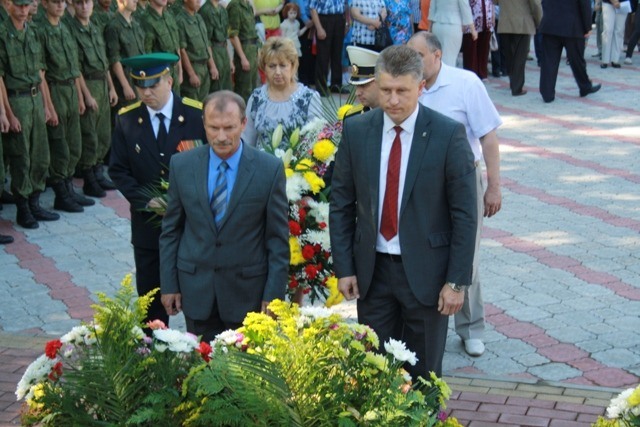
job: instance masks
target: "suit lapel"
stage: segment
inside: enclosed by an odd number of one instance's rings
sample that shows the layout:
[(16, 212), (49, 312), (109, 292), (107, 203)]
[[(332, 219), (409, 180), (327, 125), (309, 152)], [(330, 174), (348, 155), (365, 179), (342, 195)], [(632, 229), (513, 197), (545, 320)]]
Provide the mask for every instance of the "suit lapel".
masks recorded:
[(400, 215), (401, 215), (411, 194), (414, 185), (423, 162), (424, 157), (430, 140), (430, 117), (426, 108), (422, 106), (420, 106), (414, 130), (409, 160), (406, 173), (402, 199), (400, 207)]
[(144, 104), (142, 104), (138, 109), (137, 128), (140, 133), (138, 138), (133, 138), (141, 147), (139, 151), (136, 147), (137, 152), (148, 152), (160, 163), (164, 163), (160, 154), (161, 150), (158, 146), (156, 138), (154, 134), (148, 110)]
[(193, 166), (195, 170), (194, 175), (195, 185), (197, 193), (197, 198), (202, 210), (209, 218), (208, 223), (213, 233), (217, 235), (217, 229), (215, 225), (214, 217), (210, 207), (208, 185), (209, 159), (209, 145), (201, 146), (195, 149), (200, 151), (197, 158), (197, 164)]
[(229, 218), (233, 213), (252, 179), (256, 169), (254, 165), (255, 154), (250, 146), (244, 145), (241, 158), (238, 167), (238, 171), (229, 202), (224, 216), (218, 225), (218, 230), (222, 230)]
[(363, 139), (367, 157), (367, 164), (369, 176), (369, 193), (371, 196), (371, 213), (372, 217), (376, 218), (377, 225), (378, 213), (379, 194), (380, 172), (381, 149), (383, 134), (383, 113), (380, 108), (374, 112), (378, 116), (372, 116), (370, 122), (372, 126), (368, 127), (365, 136)]

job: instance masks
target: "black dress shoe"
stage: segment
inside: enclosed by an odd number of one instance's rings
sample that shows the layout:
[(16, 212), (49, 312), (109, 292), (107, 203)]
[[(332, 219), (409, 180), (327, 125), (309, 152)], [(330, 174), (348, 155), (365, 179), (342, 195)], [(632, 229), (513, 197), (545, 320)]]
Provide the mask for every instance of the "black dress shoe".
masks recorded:
[(527, 90), (521, 90), (520, 92), (516, 93), (512, 93), (512, 96), (516, 97), (518, 96), (522, 96), (527, 94)]
[(601, 88), (601, 84), (594, 84), (596, 85), (592, 85), (590, 89), (584, 92), (582, 92), (580, 93), (580, 97), (585, 97), (590, 94), (594, 93), (600, 90)]
[(601, 64), (600, 67), (602, 69), (606, 69), (608, 66), (608, 64)]
[(612, 62), (611, 65), (612, 68), (621, 68), (621, 65), (618, 63), (616, 63)]
[(11, 236), (3, 235), (0, 234), (0, 244), (8, 244), (13, 242), (14, 240), (15, 239)]

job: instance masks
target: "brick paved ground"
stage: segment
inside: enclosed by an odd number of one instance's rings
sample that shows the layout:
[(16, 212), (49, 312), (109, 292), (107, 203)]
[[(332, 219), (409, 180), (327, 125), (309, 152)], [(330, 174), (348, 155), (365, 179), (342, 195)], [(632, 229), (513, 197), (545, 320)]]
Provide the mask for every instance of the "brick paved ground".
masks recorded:
[[(474, 359), (463, 353), (460, 340), (451, 332), (444, 361), (445, 375), (455, 392), (449, 410), (467, 426), (588, 426), (605, 407), (613, 391), (639, 383), (640, 370), (640, 180), (639, 65), (602, 70), (590, 59), (587, 67), (593, 81), (604, 84), (600, 92), (580, 99), (568, 65), (561, 65), (555, 103), (544, 105), (537, 90), (538, 70), (533, 60), (527, 64), (527, 96), (511, 98), (507, 79), (490, 79), (485, 83), (505, 123), (498, 132), (502, 143), (503, 212), (485, 222), (481, 254), (481, 274), (487, 310), (486, 354)], [(6, 206), (0, 214), (0, 233), (13, 235), (17, 241), (0, 249), (0, 425), (16, 425), (19, 407), (12, 392), (27, 364), (40, 354), (45, 339), (63, 334), (88, 316), (97, 291), (113, 294), (124, 274), (133, 270), (132, 252), (129, 243), (128, 204), (115, 192), (83, 214), (63, 214), (60, 221), (42, 224), (39, 230), (25, 230), (14, 226), (15, 206)], [(42, 196), (45, 206), (52, 206), (50, 190)], [(354, 307), (345, 304), (340, 310), (352, 316)], [(592, 45), (587, 50), (587, 59), (595, 51)], [(184, 327), (179, 319), (172, 326)]]

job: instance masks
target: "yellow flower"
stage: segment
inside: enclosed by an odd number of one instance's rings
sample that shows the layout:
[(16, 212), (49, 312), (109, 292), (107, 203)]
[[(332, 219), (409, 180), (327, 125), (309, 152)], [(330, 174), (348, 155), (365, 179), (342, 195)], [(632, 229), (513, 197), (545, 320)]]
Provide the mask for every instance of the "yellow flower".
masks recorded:
[(323, 179), (318, 176), (315, 172), (309, 171), (302, 174), (309, 185), (313, 194), (319, 193), (321, 189), (325, 187), (325, 183)]
[(331, 140), (327, 139), (320, 139), (313, 147), (313, 156), (317, 159), (322, 162), (326, 162), (335, 152), (336, 147)]
[(313, 161), (311, 159), (305, 158), (301, 160), (295, 165), (295, 170), (298, 171), (307, 171), (312, 169), (314, 165)]
[(295, 236), (290, 236), (289, 240), (290, 252), (290, 265), (297, 265), (301, 264), (305, 262), (305, 260), (302, 254), (300, 244)]
[(326, 285), (329, 291), (329, 294), (325, 303), (325, 307), (331, 307), (340, 303), (344, 298), (341, 292), (339, 291), (337, 286), (338, 282), (337, 278), (334, 276), (332, 276), (327, 280)]
[(634, 407), (640, 405), (640, 386), (638, 386), (632, 393), (628, 398), (627, 401), (630, 407)]
[(286, 178), (289, 178), (294, 175), (294, 170), (288, 167), (285, 170), (285, 174)]
[(387, 359), (383, 355), (371, 352), (365, 352), (365, 361), (376, 368), (380, 371), (386, 371), (387, 365)]
[(163, 179), (161, 179), (160, 184), (160, 188), (165, 191), (167, 191), (169, 188), (169, 182)]
[(346, 113), (354, 106), (350, 104), (345, 104), (339, 108), (337, 112), (337, 116), (339, 120), (343, 120)]
[(27, 403), (30, 408), (34, 410), (44, 409), (45, 405), (39, 401), (45, 396), (44, 387), (44, 383), (39, 383), (32, 387), (33, 391), (33, 397), (27, 400)]

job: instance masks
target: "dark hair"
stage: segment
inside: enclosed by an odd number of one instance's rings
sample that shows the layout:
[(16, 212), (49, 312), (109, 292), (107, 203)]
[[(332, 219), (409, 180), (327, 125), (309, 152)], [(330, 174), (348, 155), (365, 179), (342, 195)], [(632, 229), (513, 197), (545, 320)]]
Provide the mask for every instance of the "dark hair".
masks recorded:
[(387, 73), (395, 77), (406, 75), (413, 75), (419, 82), (423, 77), (423, 61), (419, 54), (414, 50), (404, 45), (393, 45), (383, 50), (376, 61), (375, 77), (378, 81), (381, 73)]
[(287, 3), (284, 7), (281, 12), (281, 15), (283, 19), (287, 19), (289, 11), (293, 9), (297, 14), (299, 17), (300, 15), (300, 9), (297, 3)]
[(211, 103), (211, 108), (214, 108), (217, 112), (224, 113), (227, 105), (230, 103), (234, 103), (238, 106), (241, 120), (244, 120), (246, 116), (246, 103), (242, 97), (234, 92), (227, 90), (223, 90), (211, 93), (203, 100), (203, 112)]
[(431, 52), (438, 50), (442, 51), (442, 46), (440, 41), (436, 35), (430, 32), (426, 31), (419, 31), (412, 36), (410, 40), (412, 39), (416, 39), (420, 38), (424, 41)]

